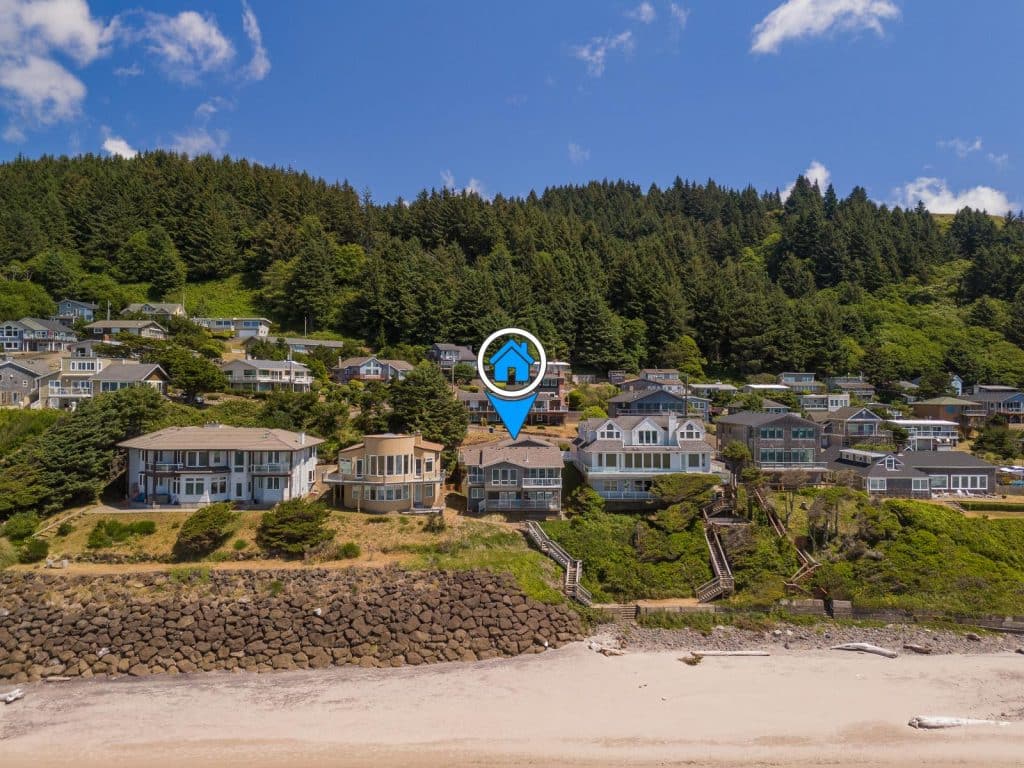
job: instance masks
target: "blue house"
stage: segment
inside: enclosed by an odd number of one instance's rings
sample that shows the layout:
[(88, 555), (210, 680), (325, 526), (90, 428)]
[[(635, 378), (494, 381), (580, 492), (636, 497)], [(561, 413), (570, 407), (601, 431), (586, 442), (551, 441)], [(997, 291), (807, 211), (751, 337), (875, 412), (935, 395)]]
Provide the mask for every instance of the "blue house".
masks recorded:
[(526, 341), (518, 342), (510, 339), (504, 343), (498, 351), (490, 357), (489, 362), (494, 368), (494, 382), (507, 383), (527, 382), (530, 378), (529, 373), (530, 367), (535, 361), (529, 353)]

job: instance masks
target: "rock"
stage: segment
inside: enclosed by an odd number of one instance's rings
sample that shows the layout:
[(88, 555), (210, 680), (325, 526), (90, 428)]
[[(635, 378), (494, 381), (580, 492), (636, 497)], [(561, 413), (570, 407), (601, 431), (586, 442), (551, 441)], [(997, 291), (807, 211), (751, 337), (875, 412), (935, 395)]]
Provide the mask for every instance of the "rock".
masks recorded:
[(138, 662), (127, 670), (129, 675), (137, 677), (148, 676), (150, 673), (150, 668), (146, 665)]
[(968, 640), (978, 642), (982, 640), (981, 636), (974, 632), (968, 632), (963, 636)]

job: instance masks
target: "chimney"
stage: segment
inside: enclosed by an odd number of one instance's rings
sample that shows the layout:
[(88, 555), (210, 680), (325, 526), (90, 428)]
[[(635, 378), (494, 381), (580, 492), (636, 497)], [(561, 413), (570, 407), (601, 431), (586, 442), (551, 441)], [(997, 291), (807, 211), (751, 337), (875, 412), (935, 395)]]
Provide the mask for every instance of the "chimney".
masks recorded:
[(306, 435), (304, 431), (299, 432), (299, 444), (301, 445), (305, 445), (306, 441)]
[(670, 411), (668, 415), (668, 426), (669, 440), (671, 441), (675, 439), (675, 433), (677, 429), (678, 423), (677, 415), (674, 412)]

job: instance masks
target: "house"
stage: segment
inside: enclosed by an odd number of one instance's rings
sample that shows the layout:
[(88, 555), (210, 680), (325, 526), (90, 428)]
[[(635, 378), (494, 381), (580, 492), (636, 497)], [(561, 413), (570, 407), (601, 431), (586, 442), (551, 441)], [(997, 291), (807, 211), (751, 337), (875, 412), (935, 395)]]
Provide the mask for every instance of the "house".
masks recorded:
[(681, 384), (680, 374), (678, 370), (669, 368), (665, 369), (659, 368), (645, 368), (640, 371), (639, 377), (647, 380), (669, 384)]
[(332, 377), (341, 384), (352, 380), (367, 381), (391, 381), (404, 379), (407, 373), (415, 368), (412, 364), (404, 360), (396, 360), (379, 358), (375, 356), (365, 356), (361, 357), (352, 357), (339, 361), (336, 367), (332, 369)]
[(323, 440), (300, 433), (277, 429), (232, 427), (213, 423), (205, 426), (170, 427), (119, 443), (128, 453), (128, 499), (138, 502), (190, 506), (201, 506), (220, 501), (231, 501), (239, 504), (270, 505), (308, 495), (314, 488), (318, 446)]
[(910, 451), (900, 454), (842, 449), (829, 463), (829, 469), (834, 473), (852, 474), (861, 488), (873, 496), (886, 497), (931, 498), (937, 494), (967, 496), (994, 492), (996, 480), (996, 467), (968, 453), (960, 451)]
[(690, 383), (689, 386), (690, 391), (702, 396), (711, 397), (718, 393), (729, 395), (735, 394), (739, 390), (733, 385), (718, 381), (713, 383)]
[(665, 379), (658, 380), (649, 378), (639, 377), (627, 379), (618, 385), (621, 391), (626, 392), (658, 390), (680, 393), (684, 393), (688, 390), (683, 383), (677, 380)]
[(819, 393), (815, 394), (804, 394), (799, 397), (799, 404), (801, 409), (808, 412), (829, 412), (850, 406), (850, 397), (849, 393)]
[(742, 391), (759, 395), (766, 396), (792, 391), (790, 387), (784, 384), (772, 383), (759, 384), (755, 383), (749, 383), (742, 386)]
[(154, 340), (166, 340), (168, 336), (167, 330), (155, 320), (99, 320), (84, 326), (95, 338), (105, 340), (111, 339), (121, 333), (125, 333)]
[(178, 303), (156, 302), (146, 302), (142, 303), (133, 303), (128, 305), (121, 311), (121, 315), (144, 315), (151, 318), (165, 322), (168, 322), (171, 317), (177, 317), (186, 318), (187, 314), (183, 305)]
[(125, 360), (119, 360), (104, 367), (92, 376), (90, 380), (93, 397), (103, 393), (116, 391), (134, 386), (149, 386), (166, 396), (169, 377), (159, 364), (129, 362)]
[(46, 393), (46, 406), (55, 409), (67, 409), (74, 410), (80, 402), (93, 396), (93, 377), (111, 363), (120, 364), (124, 361), (117, 361), (97, 355), (92, 341), (87, 340), (76, 344), (71, 348), (69, 356), (61, 358), (59, 375), (56, 379), (49, 381)]
[(487, 360), (494, 370), (493, 378), (496, 383), (514, 384), (519, 383), (527, 383), (531, 378), (530, 369), (536, 361), (529, 352), (527, 342), (509, 339)]
[[(950, 374), (948, 392), (953, 396), (958, 398), (963, 396), (964, 390), (964, 383), (961, 377), (956, 374)], [(908, 382), (904, 381), (898, 382), (897, 386), (909, 394), (911, 394), (919, 388), (921, 377), (917, 377)]]
[(933, 419), (891, 419), (890, 423), (905, 430), (908, 436), (905, 446), (907, 450), (916, 451), (934, 451), (951, 450), (958, 445), (960, 437), (959, 425), (957, 421)]
[(861, 444), (873, 444), (888, 443), (891, 439), (891, 433), (883, 428), (885, 420), (873, 411), (863, 406), (848, 406), (834, 411), (814, 414), (813, 420), (822, 424), (822, 434), (826, 445), (836, 444), (845, 447)]
[(78, 339), (75, 333), (66, 326), (56, 321), (29, 317), (24, 317), (19, 320), (6, 321), (0, 325), (0, 345), (3, 351), (10, 352), (63, 352)]
[(826, 391), (826, 384), (823, 382), (816, 381), (815, 374), (807, 372), (784, 372), (778, 375), (778, 383), (786, 386), (798, 394), (819, 393)]
[[(567, 387), (564, 378), (558, 377), (551, 378), (546, 374), (537, 392), (537, 396), (527, 415), (526, 423), (532, 425), (563, 425), (568, 415)], [(462, 389), (456, 390), (456, 398), (466, 409), (471, 424), (500, 424), (501, 420), (485, 392), (481, 382), (475, 381), (477, 391), (471, 392)]]
[(980, 404), (986, 413), (986, 418), (1000, 416), (1006, 419), (1008, 423), (1024, 423), (1024, 393), (1014, 387), (1002, 385), (975, 385), (969, 395), (970, 399)]
[(471, 513), (488, 513), (498, 511), (522, 513), (558, 514), (561, 508), (562, 472), (564, 465), (562, 454), (558, 447), (538, 438), (524, 437), (517, 440), (504, 440), (494, 443), (463, 447), (459, 459), (464, 479), (463, 490), (467, 499), (467, 511)]
[[(331, 340), (293, 337), (279, 337), (274, 340), (279, 343), (283, 342), (289, 352), (293, 354), (308, 354), (317, 349), (336, 350), (339, 356), (344, 349), (351, 344), (347, 342)], [(258, 339), (258, 337), (251, 337), (244, 342), (248, 346)]]
[(475, 372), (477, 367), (477, 357), (469, 347), (465, 346), (447, 343), (433, 343), (426, 354), (427, 358), (439, 365), (445, 373), (450, 374), (453, 368), (459, 364), (469, 365)]
[(680, 416), (695, 415), (704, 420), (708, 418), (710, 407), (710, 399), (681, 394), (657, 386), (651, 389), (639, 389), (622, 392), (608, 400), (609, 416), (660, 414), (673, 413)]
[(444, 508), (443, 484), (445, 479), (441, 459), (442, 445), (426, 440), (419, 434), (387, 434), (365, 435), (363, 442), (341, 450), (338, 455), (338, 471), (325, 477), (326, 482), (333, 486), (334, 501), (347, 508), (376, 513), (395, 512), (437, 511)]
[(568, 363), (556, 361), (549, 361), (540, 384), (537, 389), (537, 397), (532, 406), (528, 415), (527, 423), (537, 425), (559, 426), (565, 423), (569, 408), (568, 401), (569, 383), (571, 376), (571, 370)]
[(277, 390), (285, 390), (299, 392), (306, 392), (310, 390), (313, 378), (309, 368), (305, 365), (291, 360), (286, 361), (245, 359), (227, 362), (218, 366), (227, 378), (229, 387), (235, 391), (258, 392), (269, 392)]
[(92, 322), (95, 318), (95, 313), (98, 308), (96, 304), (66, 298), (58, 301), (58, 307), (57, 314), (51, 318), (60, 323), (69, 327), (73, 325), (75, 321), (80, 320), (86, 323)]
[(265, 318), (254, 317), (226, 318), (192, 318), (192, 322), (205, 328), (215, 333), (231, 333), (234, 337), (243, 339), (254, 338), (265, 339), (270, 335), (271, 321)]
[(825, 469), (821, 459), (821, 426), (795, 414), (774, 414), (750, 411), (744, 411), (715, 419), (719, 453), (732, 442), (739, 442), (748, 448), (754, 465), (761, 470), (782, 471), (795, 469), (813, 471)]
[(625, 382), (629, 377), (627, 371), (620, 369), (608, 370), (607, 379), (609, 383), (618, 386)]
[(8, 358), (0, 360), (0, 407), (13, 407), (22, 408), (29, 407), (39, 401), (49, 382), (55, 380), (60, 372), (44, 360), (13, 359)]
[(841, 376), (828, 379), (828, 386), (831, 391), (844, 392), (853, 396), (864, 400), (875, 398), (875, 387), (871, 384), (861, 375), (855, 376)]
[(582, 474), (584, 481), (610, 504), (625, 508), (641, 506), (655, 500), (651, 490), (653, 481), (657, 476), (678, 473), (711, 473), (713, 447), (706, 439), (705, 427), (698, 418), (679, 418), (673, 412), (665, 415), (637, 415), (582, 420), (578, 426), (578, 437), (574, 441), (573, 462)]
[(737, 400), (727, 404), (726, 409), (729, 413), (735, 413), (742, 412), (746, 410), (754, 410), (760, 412), (778, 414), (787, 413), (792, 410), (789, 406), (769, 398), (760, 398), (760, 406), (755, 408), (740, 400)]
[(951, 397), (940, 397), (916, 401), (910, 404), (910, 408), (915, 417), (922, 419), (933, 419), (954, 421), (958, 423), (962, 431), (966, 434), (982, 426), (987, 417), (987, 411), (984, 405), (973, 400)]

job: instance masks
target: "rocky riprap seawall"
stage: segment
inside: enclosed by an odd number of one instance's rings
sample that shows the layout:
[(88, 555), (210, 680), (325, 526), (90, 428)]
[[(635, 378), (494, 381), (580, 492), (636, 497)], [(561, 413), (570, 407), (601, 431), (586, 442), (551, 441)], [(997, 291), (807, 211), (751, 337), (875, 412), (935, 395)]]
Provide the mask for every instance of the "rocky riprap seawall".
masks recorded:
[(168, 572), (89, 577), (72, 577), (42, 574), (0, 574), (0, 679), (29, 682), (52, 676), (179, 674), (218, 670), (290, 670), (355, 664), (366, 667), (393, 667), (451, 661), (469, 661), (536, 652), (583, 638), (577, 616), (567, 606), (542, 604), (524, 596), (510, 577), (481, 571), (455, 572), (408, 572), (391, 569), (304, 570), (199, 572), (188, 579)]

